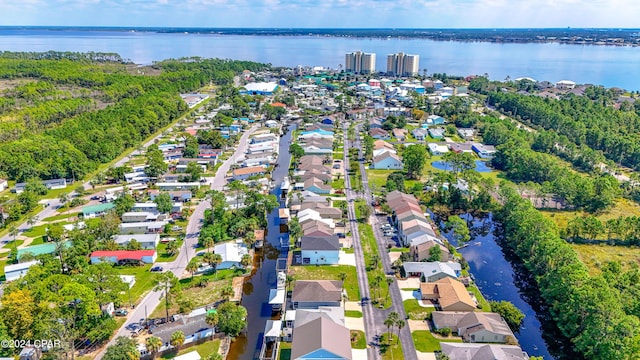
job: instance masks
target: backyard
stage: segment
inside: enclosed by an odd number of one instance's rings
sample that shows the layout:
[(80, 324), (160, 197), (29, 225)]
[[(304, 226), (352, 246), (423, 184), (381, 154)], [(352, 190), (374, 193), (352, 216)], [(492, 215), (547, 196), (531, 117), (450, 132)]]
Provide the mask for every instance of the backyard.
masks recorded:
[(356, 270), (355, 266), (343, 265), (325, 265), (315, 266), (293, 266), (289, 267), (291, 276), (296, 280), (340, 280), (339, 274), (343, 272), (347, 275), (344, 285), (349, 301), (356, 301), (360, 300), (360, 294)]

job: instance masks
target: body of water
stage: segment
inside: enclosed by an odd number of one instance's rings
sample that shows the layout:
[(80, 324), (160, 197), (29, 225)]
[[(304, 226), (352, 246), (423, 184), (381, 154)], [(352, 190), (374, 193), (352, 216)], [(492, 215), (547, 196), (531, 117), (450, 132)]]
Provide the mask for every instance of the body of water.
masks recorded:
[[(268, 226), (265, 242), (263, 249), (257, 252), (254, 261), (254, 270), (249, 278), (244, 281), (242, 304), (248, 310), (248, 324), (246, 333), (238, 338), (232, 343), (227, 360), (250, 360), (258, 358), (259, 352), (261, 348), (266, 321), (273, 318), (271, 307), (268, 303), (269, 290), (276, 287), (277, 283), (276, 265), (277, 259), (285, 254), (280, 252), (279, 247), (281, 238), (288, 242), (288, 233), (281, 234), (278, 215), (278, 208), (267, 215)], [(276, 186), (271, 193), (275, 195), (280, 199), (281, 192), (280, 188), (282, 180), (287, 176), (290, 159), (288, 148), (291, 141), (292, 134), (289, 130), (280, 140), (277, 165), (272, 173), (272, 180)]]
[[(434, 168), (445, 171), (449, 171), (453, 170), (453, 167), (451, 163), (444, 161), (435, 161), (430, 164), (434, 167)], [(476, 160), (475, 163), (475, 170), (478, 172), (484, 173), (491, 172), (492, 170), (487, 164), (487, 162), (480, 160)]]
[(428, 73), (441, 72), (457, 75), (486, 74), (493, 79), (527, 77), (554, 82), (564, 79), (640, 91), (640, 47), (624, 47), (581, 45), (567, 45), (550, 43), (503, 44), (479, 42), (455, 42), (392, 38), (388, 39), (315, 36), (270, 36), (137, 32), (115, 31), (110, 30), (88, 31), (49, 29), (5, 29), (0, 29), (0, 51), (33, 51), (114, 52), (139, 64), (148, 64), (158, 60), (191, 56), (212, 57), (257, 61), (280, 66), (322, 66), (335, 68), (344, 63), (345, 53), (360, 50), (377, 53), (377, 70), (386, 71), (386, 54), (402, 52), (420, 55), (420, 72), (427, 68)]

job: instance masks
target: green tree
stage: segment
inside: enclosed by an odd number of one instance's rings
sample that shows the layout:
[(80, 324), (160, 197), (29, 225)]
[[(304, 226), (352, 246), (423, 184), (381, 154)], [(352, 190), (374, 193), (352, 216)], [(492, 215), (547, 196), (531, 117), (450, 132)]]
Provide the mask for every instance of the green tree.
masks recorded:
[(161, 339), (155, 336), (149, 336), (145, 341), (145, 345), (147, 350), (150, 352), (152, 359), (155, 359), (156, 355), (159, 351), (163, 344)]
[(406, 322), (402, 319), (398, 318), (395, 323), (396, 328), (397, 326), (398, 332), (397, 331), (398, 338), (398, 342), (400, 338), (400, 333), (401, 329), (405, 327), (406, 326)]
[(2, 299), (2, 305), (0, 315), (7, 329), (8, 335), (13, 339), (19, 339), (22, 337), (28, 339), (32, 338), (34, 334), (33, 330), (33, 326), (35, 322), (36, 306), (35, 302), (29, 290), (17, 290), (9, 293), (5, 293)]
[(159, 291), (164, 293), (165, 303), (166, 317), (167, 322), (169, 318), (169, 310), (172, 298), (176, 297), (179, 294), (180, 288), (178, 279), (172, 272), (168, 271), (157, 275), (157, 276), (154, 280), (154, 291)]
[(137, 342), (132, 338), (121, 336), (116, 339), (114, 344), (108, 347), (103, 358), (103, 359), (108, 360), (137, 360), (140, 358), (140, 354), (137, 348)]
[(202, 165), (201, 165), (193, 161), (188, 163), (185, 172), (190, 175), (190, 181), (195, 182), (200, 181), (201, 178), (204, 173), (204, 170), (202, 169)]
[(446, 229), (449, 231), (452, 230), (454, 238), (458, 244), (462, 244), (470, 240), (470, 233), (467, 224), (463, 219), (458, 216), (453, 215), (449, 216), (447, 222), (445, 222)]
[(491, 310), (501, 315), (513, 332), (518, 332), (523, 321), (525, 316), (517, 307), (510, 302), (506, 301), (491, 301), (490, 304)]
[(126, 212), (130, 212), (135, 204), (135, 199), (129, 194), (124, 190), (114, 201), (115, 208), (115, 212), (120, 216), (121, 216)]
[[(217, 310), (213, 311), (208, 311), (205, 318), (206, 323), (215, 329), (217, 327), (219, 320), (218, 313), (217, 315)], [(215, 334), (215, 331), (212, 331), (212, 341)]]
[(154, 201), (157, 206), (158, 211), (164, 214), (170, 213), (172, 208), (173, 208), (173, 200), (170, 195), (171, 194), (164, 192), (162, 192), (156, 196), (154, 200)]
[(401, 319), (398, 313), (394, 311), (393, 311), (389, 313), (384, 321), (384, 325), (387, 326), (388, 340), (388, 344), (390, 344), (391, 336), (391, 328), (395, 326), (397, 321)]
[(186, 270), (191, 273), (192, 276), (191, 277), (193, 278), (195, 273), (198, 269), (200, 265), (198, 258), (194, 257), (189, 262), (186, 267)]
[(219, 320), (218, 321), (218, 327), (220, 331), (231, 337), (237, 337), (247, 324), (247, 310), (242, 306), (229, 302), (225, 302), (217, 308)]
[(241, 262), (240, 262), (243, 267), (246, 268), (250, 266), (252, 262), (252, 259), (250, 255), (248, 254), (244, 254), (241, 259)]
[(236, 202), (236, 209), (240, 208), (239, 207), (240, 199), (240, 195), (244, 192), (245, 192), (247, 188), (246, 185), (239, 180), (234, 180), (230, 182), (228, 186), (229, 190), (235, 192)]
[(156, 178), (163, 174), (167, 171), (168, 167), (167, 163), (164, 162), (164, 156), (161, 150), (159, 150), (158, 145), (153, 144), (147, 148), (146, 156), (147, 158), (147, 166), (145, 169), (145, 174), (152, 178)]
[(292, 143), (289, 148), (289, 153), (291, 154), (294, 159), (294, 161), (296, 161), (301, 158), (305, 154), (304, 150), (300, 145), (296, 143)]
[(429, 155), (424, 146), (420, 145), (411, 145), (406, 148), (402, 153), (404, 168), (408, 178), (415, 179), (419, 178), (424, 168), (427, 159)]
[(176, 240), (170, 240), (167, 244), (165, 248), (165, 251), (168, 256), (174, 256), (178, 251), (178, 244)]
[(178, 349), (183, 345), (186, 339), (185, 340), (185, 335), (183, 331), (179, 330), (171, 334), (170, 344)]
[(428, 262), (434, 262), (441, 261), (442, 259), (442, 250), (438, 244), (433, 245), (429, 250), (429, 256), (427, 259)]

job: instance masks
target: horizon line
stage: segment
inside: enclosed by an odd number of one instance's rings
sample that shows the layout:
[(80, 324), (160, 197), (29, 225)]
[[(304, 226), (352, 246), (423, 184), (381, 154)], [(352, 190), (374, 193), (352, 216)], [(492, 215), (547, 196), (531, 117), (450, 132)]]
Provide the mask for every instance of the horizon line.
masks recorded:
[(148, 26), (126, 25), (103, 26), (89, 25), (0, 25), (0, 29), (9, 28), (71, 28), (94, 29), (212, 29), (235, 30), (240, 29), (263, 30), (388, 30), (392, 31), (401, 30), (612, 30), (617, 31), (640, 30), (640, 28), (610, 27), (502, 27), (453, 27), (449, 28), (445, 27), (421, 28), (373, 27), (241, 27), (216, 27), (194, 26)]

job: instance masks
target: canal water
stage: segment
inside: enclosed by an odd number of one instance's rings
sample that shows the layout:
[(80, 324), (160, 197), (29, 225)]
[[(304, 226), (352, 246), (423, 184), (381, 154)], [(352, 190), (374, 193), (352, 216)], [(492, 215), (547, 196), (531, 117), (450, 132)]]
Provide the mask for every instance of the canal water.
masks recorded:
[[(288, 244), (288, 234), (280, 232), (280, 228), (278, 216), (278, 208), (267, 215), (268, 226), (266, 234), (264, 248), (255, 252), (253, 272), (244, 282), (242, 304), (248, 310), (248, 325), (246, 333), (238, 337), (231, 345), (227, 360), (250, 360), (258, 358), (262, 343), (263, 334), (266, 321), (273, 318), (271, 308), (268, 302), (269, 290), (276, 287), (276, 263), (278, 258), (287, 255), (280, 252), (279, 244), (282, 237)], [(272, 174), (272, 180), (275, 188), (270, 192), (280, 198), (280, 188), (282, 180), (288, 175), (288, 169), (290, 161), (289, 147), (291, 140), (293, 127), (280, 139), (277, 164)]]
[[(572, 357), (568, 353), (569, 345), (566, 339), (562, 337), (545, 307), (535, 283), (517, 257), (509, 251), (503, 250), (499, 243), (499, 231), (490, 214), (483, 218), (473, 218), (469, 215), (462, 216), (468, 223), (472, 238), (468, 246), (459, 251), (469, 263), (471, 273), (474, 277), (477, 285), (487, 300), (500, 301), (504, 300), (512, 303), (526, 315), (519, 332), (515, 334), (523, 350), (531, 356), (541, 356), (545, 359), (568, 359)], [(451, 233), (443, 233), (452, 244), (456, 245)]]

